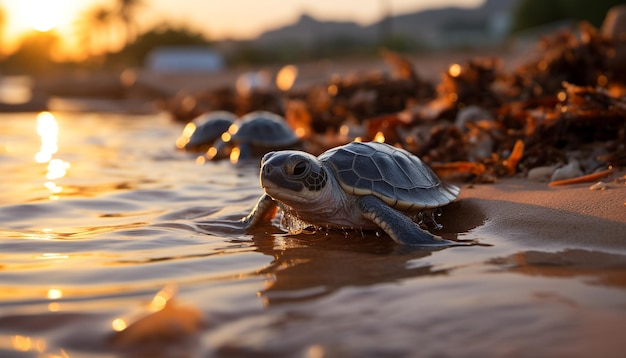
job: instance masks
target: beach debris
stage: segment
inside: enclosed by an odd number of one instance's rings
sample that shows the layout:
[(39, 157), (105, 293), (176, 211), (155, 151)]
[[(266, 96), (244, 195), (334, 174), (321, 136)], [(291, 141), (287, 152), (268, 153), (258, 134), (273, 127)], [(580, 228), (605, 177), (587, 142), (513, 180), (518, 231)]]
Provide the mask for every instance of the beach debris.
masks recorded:
[(592, 182), (596, 180), (610, 176), (615, 171), (612, 169), (605, 170), (590, 174), (578, 176), (578, 177), (571, 178), (559, 180), (554, 180), (549, 183), (549, 186), (557, 186), (584, 183)]
[[(626, 166), (626, 79), (616, 68), (612, 58), (619, 42), (626, 47), (626, 41), (604, 36), (587, 23), (581, 23), (577, 28), (558, 32), (545, 37), (539, 43), (540, 54), (510, 72), (503, 72), (500, 59), (478, 58), (451, 64), (443, 73), (440, 83), (436, 86), (422, 79), (414, 68), (412, 60), (395, 52), (383, 51), (382, 56), (391, 72), (350, 73), (342, 76), (334, 75), (323, 83), (317, 83), (305, 88), (282, 85), (275, 89), (266, 86), (239, 93), (224, 88), (194, 95), (181, 94), (176, 108), (227, 110), (239, 115), (256, 110), (263, 110), (284, 116), (304, 149), (316, 154), (354, 140), (371, 141), (376, 139), (404, 149), (435, 166), (451, 164), (438, 170), (448, 176), (456, 176), (473, 182), (491, 182), (500, 177), (521, 173), (530, 179), (559, 181), (578, 177), (600, 168)], [(288, 65), (281, 70), (289, 81), (295, 80), (297, 69)], [(206, 154), (208, 158), (218, 156), (214, 150)], [(578, 169), (572, 162), (578, 161)]]
[(607, 184), (604, 182), (600, 181), (594, 184), (589, 187), (590, 190), (604, 190), (607, 188)]
[(486, 169), (485, 165), (481, 163), (471, 162), (452, 162), (448, 163), (432, 163), (431, 167), (436, 174), (441, 177), (448, 177), (457, 176), (461, 174), (471, 174), (475, 176), (481, 176), (486, 173)]
[(300, 138), (309, 138), (313, 135), (312, 128), (312, 117), (310, 112), (307, 107), (306, 102), (300, 99), (288, 100), (285, 113), (285, 119), (289, 127), (293, 129), (296, 135)]
[(455, 124), (459, 129), (463, 130), (467, 130), (472, 127), (471, 124), (479, 123), (485, 121), (490, 122), (494, 122), (494, 117), (492, 113), (484, 108), (476, 105), (470, 105), (460, 109), (456, 115)]
[(495, 121), (487, 119), (475, 121), (469, 121), (465, 122), (465, 128), (464, 143), (467, 148), (467, 159), (473, 161), (481, 161), (492, 156), (496, 144), (502, 136), (502, 129), (499, 123)]
[(534, 181), (549, 182), (554, 172), (558, 168), (555, 166), (543, 166), (539, 167), (536, 167), (529, 170), (527, 174), (527, 178)]
[(594, 27), (586, 22), (581, 22), (577, 31), (564, 30), (543, 38), (539, 45), (542, 57), (521, 66), (507, 79), (509, 83), (508, 90), (510, 95), (522, 100), (551, 96), (559, 92), (564, 81), (580, 86), (588, 86), (605, 85), (608, 80), (608, 59), (611, 58), (612, 48), (610, 41), (600, 35)]
[(172, 345), (182, 344), (199, 332), (203, 324), (203, 316), (196, 308), (188, 306), (182, 306), (174, 302), (176, 286), (168, 285), (158, 292), (150, 302), (147, 314), (143, 314), (137, 319), (131, 321), (124, 318), (116, 318), (112, 323), (112, 327), (115, 332), (112, 338), (111, 342), (114, 347), (122, 349), (145, 349), (147, 345), (161, 347)]
[(444, 74), (441, 82), (437, 87), (437, 97), (448, 101), (449, 110), (452, 117), (456, 117), (457, 112), (464, 107), (471, 105), (478, 106), (482, 108), (493, 108), (497, 107), (501, 104), (502, 100), (498, 94), (494, 91), (494, 84), (497, 78), (498, 69), (500, 66), (500, 61), (494, 58), (474, 58), (462, 64), (452, 64)]
[(504, 166), (506, 167), (508, 175), (512, 175), (516, 173), (517, 165), (521, 159), (523, 155), (524, 149), (524, 142), (518, 139), (515, 144), (511, 153), (507, 160), (504, 162)]
[(613, 7), (608, 12), (602, 25), (601, 32), (603, 36), (612, 42), (615, 55), (608, 59), (609, 68), (616, 79), (625, 83), (626, 81), (626, 25), (626, 4), (622, 4)]
[(446, 205), (455, 200), (460, 192), (459, 187), (442, 183), (431, 169), (415, 156), (402, 149), (378, 142), (354, 142), (328, 150), (317, 157), (305, 152), (293, 151), (280, 151), (267, 154), (263, 159), (260, 172), (261, 185), (265, 192), (249, 215), (241, 220), (246, 229), (261, 223), (267, 212), (279, 206), (285, 215), (292, 216), (315, 227), (370, 229), (381, 229), (395, 241), (405, 245), (431, 247), (441, 247), (459, 244), (441, 238), (423, 230), (412, 219), (419, 216), (428, 217), (435, 209)]
[(207, 151), (206, 155), (208, 159), (220, 158), (224, 150), (229, 149), (227, 155), (233, 163), (241, 159), (248, 159), (254, 157), (259, 157), (270, 151), (289, 148), (295, 148), (300, 141), (294, 132), (287, 124), (283, 117), (273, 113), (265, 111), (256, 111), (247, 114), (229, 126), (228, 130), (223, 133), (217, 143)]
[(568, 164), (555, 170), (551, 178), (551, 182), (565, 180), (582, 176), (583, 174), (578, 161), (575, 159), (571, 159)]

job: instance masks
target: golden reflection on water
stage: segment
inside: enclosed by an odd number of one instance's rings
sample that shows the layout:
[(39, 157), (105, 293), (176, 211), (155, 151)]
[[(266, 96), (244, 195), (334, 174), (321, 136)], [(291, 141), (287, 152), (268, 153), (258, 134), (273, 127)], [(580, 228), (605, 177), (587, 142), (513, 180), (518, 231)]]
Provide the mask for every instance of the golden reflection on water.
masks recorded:
[(14, 350), (22, 352), (39, 352), (39, 357), (54, 358), (70, 358), (69, 354), (63, 349), (59, 350), (58, 354), (46, 352), (47, 347), (47, 343), (44, 339), (40, 338), (33, 338), (26, 336), (17, 335), (15, 336), (11, 336), (11, 345)]
[[(156, 294), (150, 302), (147, 308), (152, 312), (158, 312), (164, 310), (168, 304), (174, 297), (178, 291), (178, 287), (173, 284), (169, 284), (164, 287), (158, 292)], [(111, 323), (112, 329), (116, 332), (121, 332), (127, 329), (128, 327), (133, 325), (138, 326), (137, 322), (140, 322), (141, 320), (136, 321), (132, 324), (130, 326), (128, 320), (121, 317), (116, 317)], [(156, 324), (159, 320), (153, 319), (154, 323), (157, 325), (152, 325), (152, 329), (158, 329), (158, 324)], [(143, 327), (143, 329), (147, 327)]]
[[(63, 296), (63, 292), (61, 289), (53, 288), (49, 288), (47, 292), (47, 298), (51, 300), (57, 300), (62, 298)], [(48, 311), (52, 312), (56, 312), (60, 311), (60, 306), (59, 302), (57, 302), (53, 301), (48, 304)]]
[(53, 180), (58, 179), (63, 177), (67, 174), (67, 170), (71, 167), (69, 163), (59, 159), (51, 159), (48, 164), (48, 171), (46, 175), (47, 179)]
[(157, 293), (150, 303), (150, 310), (154, 311), (158, 311), (163, 309), (166, 305), (168, 301), (174, 297), (177, 291), (177, 286), (173, 285), (167, 285)]
[(34, 156), (37, 163), (45, 163), (50, 161), (52, 157), (58, 150), (57, 139), (58, 141), (58, 130), (59, 130), (57, 122), (53, 114), (49, 112), (42, 112), (37, 115), (37, 132), (41, 138), (42, 143), (39, 152)]
[(56, 238), (56, 236), (51, 228), (43, 228), (41, 232), (25, 232), (20, 234), (20, 237), (25, 239), (40, 240), (52, 240)]
[(57, 153), (59, 148), (58, 143), (59, 126), (55, 117), (52, 113), (45, 111), (39, 113), (36, 118), (37, 122), (37, 132), (41, 138), (41, 144), (39, 152), (36, 153), (35, 160), (38, 163), (48, 163), (46, 178), (49, 180), (44, 183), (44, 187), (48, 189), (51, 194), (49, 198), (53, 200), (59, 199), (56, 194), (62, 193), (63, 187), (58, 185), (53, 181), (65, 177), (71, 165), (67, 162), (57, 158), (53, 159), (53, 155)]
[(48, 290), (47, 295), (48, 299), (58, 299), (62, 298), (63, 294), (62, 290), (52, 288)]
[(117, 318), (113, 320), (111, 325), (113, 330), (117, 332), (120, 332), (126, 329), (128, 325), (124, 319), (120, 318)]
[(16, 335), (11, 337), (11, 342), (14, 349), (21, 352), (36, 351), (42, 354), (45, 350), (47, 345), (45, 339), (34, 339), (27, 336)]
[(69, 255), (62, 254), (58, 253), (42, 253), (44, 254), (34, 257), (37, 259), (65, 259), (69, 258)]
[(14, 335), (9, 337), (0, 337), (0, 348), (5, 349), (12, 349), (19, 352), (36, 352), (38, 357), (55, 358), (68, 358), (71, 356), (62, 348), (55, 353), (48, 351), (48, 344), (45, 339), (19, 335)]

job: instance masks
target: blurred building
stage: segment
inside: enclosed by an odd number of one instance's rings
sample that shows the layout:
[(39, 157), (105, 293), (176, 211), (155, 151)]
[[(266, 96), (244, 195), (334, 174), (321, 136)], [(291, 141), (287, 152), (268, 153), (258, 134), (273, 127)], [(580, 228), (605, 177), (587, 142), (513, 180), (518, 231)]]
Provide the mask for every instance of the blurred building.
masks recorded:
[(160, 47), (153, 50), (148, 54), (145, 65), (147, 69), (158, 72), (213, 72), (224, 68), (225, 64), (223, 56), (216, 51), (203, 47), (187, 46), (189, 47), (175, 46), (173, 47)]

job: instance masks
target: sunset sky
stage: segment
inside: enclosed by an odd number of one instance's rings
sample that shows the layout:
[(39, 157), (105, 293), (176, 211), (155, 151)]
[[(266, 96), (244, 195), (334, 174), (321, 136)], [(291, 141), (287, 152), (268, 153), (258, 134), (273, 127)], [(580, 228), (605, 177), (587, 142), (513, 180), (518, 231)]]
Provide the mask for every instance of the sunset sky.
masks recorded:
[[(252, 38), (265, 30), (293, 22), (304, 12), (320, 19), (333, 20), (349, 20), (364, 24), (370, 23), (379, 19), (384, 5), (389, 6), (393, 14), (404, 13), (426, 8), (439, 7), (448, 5), (473, 6), (479, 5), (485, 0), (347, 0), (343, 1), (331, 0), (234, 0), (220, 1), (194, 0), (143, 0), (143, 5), (137, 13), (140, 29), (146, 29), (155, 24), (165, 20), (178, 24), (184, 24), (204, 33), (211, 39), (233, 38), (238, 39)], [(81, 14), (97, 5), (112, 4), (116, 0), (0, 0), (0, 6), (4, 9), (5, 15), (3, 51), (10, 50), (20, 35), (34, 28), (42, 30), (52, 28), (59, 33), (65, 42), (65, 51), (71, 51), (75, 46), (76, 24)]]

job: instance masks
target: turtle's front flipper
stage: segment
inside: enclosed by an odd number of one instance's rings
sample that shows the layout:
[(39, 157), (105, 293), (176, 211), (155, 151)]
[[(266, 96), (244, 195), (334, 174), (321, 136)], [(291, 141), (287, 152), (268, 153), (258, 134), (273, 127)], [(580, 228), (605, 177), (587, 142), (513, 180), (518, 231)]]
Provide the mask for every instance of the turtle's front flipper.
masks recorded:
[(241, 219), (244, 229), (247, 229), (254, 226), (263, 221), (269, 220), (275, 216), (277, 210), (277, 206), (275, 201), (268, 195), (264, 194), (258, 201), (257, 203), (250, 213), (245, 217)]
[(401, 244), (413, 246), (436, 247), (456, 245), (455, 243), (433, 235), (421, 229), (419, 226), (406, 216), (392, 208), (376, 197), (370, 195), (359, 198), (359, 205), (363, 216), (377, 225), (391, 237), (395, 241)]

